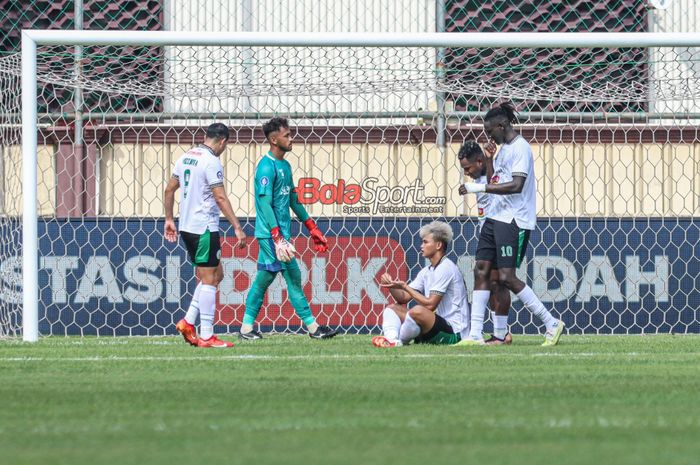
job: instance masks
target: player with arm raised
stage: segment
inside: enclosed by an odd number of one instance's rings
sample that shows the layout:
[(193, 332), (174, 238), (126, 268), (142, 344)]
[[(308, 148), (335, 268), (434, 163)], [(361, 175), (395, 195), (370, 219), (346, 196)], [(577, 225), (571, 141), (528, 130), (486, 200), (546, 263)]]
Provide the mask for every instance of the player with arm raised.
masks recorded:
[[(233, 226), (238, 242), (238, 248), (246, 247), (246, 237), (225, 192), (224, 185), (223, 167), (219, 158), (226, 148), (229, 137), (229, 128), (221, 123), (214, 123), (207, 128), (204, 143), (186, 152), (178, 159), (164, 193), (165, 211), (164, 237), (171, 242), (176, 242), (178, 233), (174, 220), (174, 204), (175, 192), (182, 186), (180, 205), (179, 231), (195, 269), (195, 275), (199, 281), (185, 317), (176, 324), (176, 328), (191, 345), (199, 347), (233, 347), (231, 342), (219, 340), (213, 333), (213, 324), (216, 301), (216, 290), (223, 277), (223, 269), (220, 259), (219, 220), (221, 212)], [(194, 325), (199, 314), (200, 320), (200, 336), (198, 337)]]
[(301, 281), (301, 272), (295, 257), (296, 250), (289, 241), (291, 236), (291, 209), (308, 230), (316, 251), (322, 253), (327, 251), (327, 240), (303, 206), (299, 203), (293, 181), (291, 165), (284, 157), (292, 148), (292, 137), (287, 119), (275, 117), (263, 125), (263, 132), (270, 145), (270, 150), (258, 163), (255, 174), (255, 201), (256, 215), (255, 236), (259, 244), (258, 269), (256, 277), (246, 299), (245, 313), (240, 333), (241, 339), (252, 340), (261, 339), (262, 335), (254, 329), (253, 325), (262, 305), (266, 290), (280, 271), (286, 282), (289, 297), (295, 311), (308, 330), (311, 338), (322, 339), (332, 338), (339, 332), (335, 329), (318, 325), (303, 292)]
[[(510, 292), (499, 280), (499, 273), (496, 264), (493, 264), (490, 276), (490, 294), (489, 305), (494, 326), (494, 333), (485, 343), (490, 345), (512, 344), (512, 337), (508, 329), (508, 315), (511, 304)], [(464, 174), (475, 180), (479, 184), (487, 184), (487, 163), (482, 149), (476, 141), (465, 141), (458, 153), (458, 159)], [(479, 223), (479, 230), (482, 230), (486, 218), (486, 214), (490, 209), (492, 195), (482, 192), (476, 193)], [(485, 148), (492, 156), (496, 149), (495, 143), (489, 143)]]
[(475, 280), (472, 302), (471, 327), (469, 337), (460, 343), (464, 345), (484, 344), (482, 332), (485, 309), (490, 297), (490, 277), (493, 264), (498, 268), (499, 280), (522, 301), (525, 308), (543, 322), (546, 328), (544, 346), (552, 346), (557, 344), (564, 328), (564, 323), (552, 316), (529, 286), (516, 277), (516, 271), (525, 255), (530, 233), (536, 226), (536, 183), (533, 154), (529, 144), (512, 126), (517, 120), (514, 108), (510, 103), (504, 103), (487, 111), (484, 120), (484, 130), (489, 139), (502, 146), (496, 155), (486, 152), (487, 164), (492, 162), (492, 175), (488, 184), (469, 182), (458, 188), (461, 195), (469, 193), (484, 193), (493, 194), (489, 211), (481, 232), (477, 249), (474, 274)]
[[(446, 257), (447, 249), (453, 237), (453, 231), (447, 223), (437, 221), (421, 227), (419, 234), (422, 240), (421, 253), (431, 263), (421, 270), (413, 281), (406, 283), (385, 274), (380, 278), (380, 287), (387, 288), (397, 303), (385, 308), (382, 315), (382, 335), (373, 337), (371, 342), (375, 347), (384, 348), (396, 347), (410, 343), (455, 344), (469, 333), (469, 307), (464, 279), (456, 264)], [(417, 304), (408, 310), (407, 304), (412, 301)]]

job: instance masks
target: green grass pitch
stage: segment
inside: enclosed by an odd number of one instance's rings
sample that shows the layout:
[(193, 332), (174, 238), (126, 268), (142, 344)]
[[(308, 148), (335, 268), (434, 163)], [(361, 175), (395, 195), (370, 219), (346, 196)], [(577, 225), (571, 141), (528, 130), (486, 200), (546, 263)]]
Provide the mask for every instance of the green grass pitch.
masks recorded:
[(315, 341), (303, 336), (272, 336), (258, 342), (236, 343), (234, 350), (194, 349), (178, 338), (45, 338), (34, 344), (0, 340), (0, 462), (4, 464), (366, 464), (564, 464), (568, 465), (641, 464), (697, 464), (700, 456), (700, 336), (564, 336), (559, 347), (540, 348), (542, 338), (517, 336), (512, 347), (445, 347), (411, 346), (390, 350), (373, 349), (367, 336), (342, 336), (330, 341)]

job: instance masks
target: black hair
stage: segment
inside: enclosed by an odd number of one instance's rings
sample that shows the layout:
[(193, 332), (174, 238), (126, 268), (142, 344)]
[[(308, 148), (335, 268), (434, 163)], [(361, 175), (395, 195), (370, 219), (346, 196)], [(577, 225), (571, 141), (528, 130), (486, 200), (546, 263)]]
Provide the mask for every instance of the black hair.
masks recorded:
[(504, 102), (497, 106), (490, 109), (486, 114), (484, 118), (485, 121), (493, 119), (499, 117), (504, 117), (508, 123), (512, 124), (516, 124), (518, 120), (517, 119), (516, 112), (515, 108), (513, 104), (509, 102)]
[(222, 139), (229, 140), (229, 128), (225, 124), (221, 123), (213, 123), (207, 128), (206, 133), (206, 139)]
[(483, 152), (479, 144), (476, 141), (471, 140), (464, 142), (464, 143), (459, 150), (458, 155), (458, 160), (466, 159), (470, 161), (474, 161), (478, 156), (483, 156)]
[(278, 131), (282, 128), (289, 128), (289, 124), (286, 118), (280, 117), (274, 117), (264, 124), (262, 128), (264, 134), (267, 139), (270, 134)]

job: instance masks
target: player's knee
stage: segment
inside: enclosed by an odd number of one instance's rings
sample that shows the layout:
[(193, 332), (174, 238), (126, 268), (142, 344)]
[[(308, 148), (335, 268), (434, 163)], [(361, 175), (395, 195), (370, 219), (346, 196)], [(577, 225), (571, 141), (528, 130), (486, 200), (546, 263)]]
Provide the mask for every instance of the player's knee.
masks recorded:
[(391, 318), (395, 315), (399, 314), (394, 310), (393, 305), (391, 305), (383, 309), (382, 316), (383, 320), (388, 319), (386, 318)]
[(484, 268), (479, 268), (475, 267), (474, 272), (474, 276), (475, 282), (480, 282), (485, 283), (490, 281), (489, 277), (489, 273), (488, 271), (483, 269)]
[(297, 282), (301, 283), (301, 272), (299, 268), (297, 267), (289, 267), (286, 272), (290, 280), (291, 280), (296, 283)]
[(420, 325), (425, 322), (427, 316), (428, 310), (423, 307), (418, 306), (409, 310), (408, 313), (414, 321)]
[(400, 314), (406, 313), (406, 308), (404, 305), (398, 304), (390, 304), (384, 309), (390, 309), (395, 312), (395, 313)]
[(517, 277), (515, 273), (514, 269), (504, 269), (500, 271), (499, 275), (500, 279), (500, 283), (508, 289), (513, 290), (522, 287), (522, 283)]
[(218, 286), (218, 282), (217, 280), (216, 273), (208, 269), (201, 269), (199, 275), (201, 283), (205, 285)]

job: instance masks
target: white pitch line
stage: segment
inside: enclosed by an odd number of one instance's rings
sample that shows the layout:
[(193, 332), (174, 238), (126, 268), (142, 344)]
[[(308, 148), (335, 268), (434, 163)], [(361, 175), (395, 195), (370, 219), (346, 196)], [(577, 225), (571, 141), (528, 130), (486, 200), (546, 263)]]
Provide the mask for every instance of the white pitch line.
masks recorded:
[[(529, 354), (518, 354), (508, 353), (495, 354), (470, 352), (466, 353), (440, 354), (402, 354), (393, 352), (382, 355), (356, 354), (352, 355), (339, 354), (335, 355), (322, 354), (312, 355), (256, 355), (252, 354), (208, 356), (97, 356), (73, 357), (0, 357), (0, 362), (92, 362), (151, 361), (155, 362), (180, 361), (262, 361), (327, 360), (390, 360), (394, 358), (421, 359), (470, 358), (527, 358), (554, 357), (572, 359), (581, 358), (624, 357), (633, 358), (642, 356), (646, 354), (636, 352), (622, 353), (558, 353), (540, 352)], [(699, 354), (668, 354), (675, 358), (697, 358)]]

